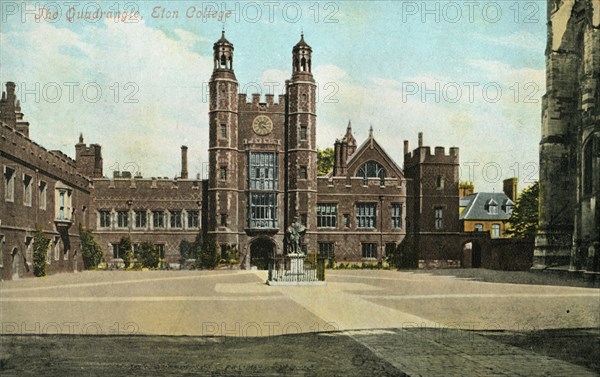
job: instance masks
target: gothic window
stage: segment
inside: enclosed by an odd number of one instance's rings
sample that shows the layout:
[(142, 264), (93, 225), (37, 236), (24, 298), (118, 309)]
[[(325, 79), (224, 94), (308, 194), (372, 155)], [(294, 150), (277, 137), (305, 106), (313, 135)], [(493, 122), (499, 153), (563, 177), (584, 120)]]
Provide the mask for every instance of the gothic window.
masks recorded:
[(356, 206), (356, 222), (358, 228), (376, 228), (376, 203), (357, 203)]
[(111, 212), (106, 210), (102, 210), (98, 212), (99, 220), (99, 227), (102, 228), (110, 228), (111, 224)]
[(277, 228), (277, 210), (276, 193), (250, 193), (249, 207), (249, 228), (265, 228), (270, 229)]
[(127, 228), (129, 225), (129, 212), (127, 211), (118, 211), (117, 214), (117, 226), (120, 228)]
[(444, 226), (443, 219), (443, 208), (439, 207), (436, 207), (434, 211), (435, 217), (435, 229), (438, 230), (443, 230)]
[(172, 211), (170, 211), (170, 227), (176, 229), (182, 228), (182, 211), (176, 210)]
[(278, 166), (277, 155), (274, 153), (266, 153), (249, 153), (249, 159), (248, 170), (250, 195), (248, 205), (248, 220), (250, 228), (265, 228), (270, 229), (277, 228), (278, 224), (277, 217), (277, 202), (278, 176)]
[(23, 204), (26, 206), (31, 206), (32, 202), (32, 177), (28, 175), (24, 175), (23, 178), (23, 190), (24, 188)]
[(391, 213), (392, 228), (398, 229), (397, 228), (402, 228), (402, 204), (392, 204), (391, 210), (392, 214)]
[(369, 161), (362, 166), (357, 172), (356, 176), (363, 178), (363, 184), (366, 185), (368, 184), (368, 178), (379, 178), (382, 186), (386, 176), (386, 172), (384, 168), (378, 163), (374, 161)]
[(199, 228), (199, 211), (195, 210), (188, 210), (187, 213), (187, 227), (190, 228)]
[(136, 211), (135, 214), (135, 227), (138, 228), (145, 228), (147, 223), (147, 215), (146, 211)]
[(226, 139), (227, 137), (227, 125), (225, 124), (220, 124), (220, 138), (222, 139)]
[(305, 125), (301, 125), (300, 128), (300, 140), (302, 141), (306, 141), (307, 139), (307, 126)]
[(307, 167), (305, 166), (300, 166), (299, 171), (299, 179), (304, 180), (306, 180), (308, 178), (307, 175)]
[(156, 228), (164, 228), (165, 226), (165, 215), (164, 211), (154, 211), (152, 212), (153, 222), (153, 227)]
[(5, 200), (11, 202), (15, 201), (14, 200), (14, 182), (15, 170), (8, 167), (5, 167), (4, 173), (5, 193)]
[(227, 214), (221, 214), (220, 219), (220, 226), (225, 227), (227, 226)]
[(72, 191), (63, 184), (61, 182), (57, 182), (55, 192), (55, 219), (60, 220), (71, 221), (72, 213)]
[(592, 139), (586, 143), (583, 153), (583, 191), (584, 195), (591, 195), (593, 191), (593, 139)]
[(337, 225), (337, 204), (325, 203), (318, 203), (317, 206), (317, 227), (323, 228), (324, 227), (331, 228), (335, 228)]
[(249, 190), (278, 190), (278, 180), (277, 157), (275, 153), (250, 153), (249, 160)]
[(367, 259), (375, 259), (377, 256), (377, 244), (375, 243), (363, 243), (361, 244), (362, 252), (362, 258)]
[(47, 183), (40, 180), (39, 185), (39, 199), (38, 197), (39, 204), (39, 208), (44, 210), (46, 209), (47, 201)]
[(442, 189), (444, 188), (444, 177), (440, 175), (439, 174), (436, 178), (436, 188), (441, 190)]
[(221, 166), (220, 168), (220, 172), (219, 174), (220, 180), (227, 180), (227, 167), (225, 166)]
[(319, 255), (322, 257), (329, 259), (334, 259), (334, 243), (330, 242), (321, 242), (318, 244), (319, 248)]

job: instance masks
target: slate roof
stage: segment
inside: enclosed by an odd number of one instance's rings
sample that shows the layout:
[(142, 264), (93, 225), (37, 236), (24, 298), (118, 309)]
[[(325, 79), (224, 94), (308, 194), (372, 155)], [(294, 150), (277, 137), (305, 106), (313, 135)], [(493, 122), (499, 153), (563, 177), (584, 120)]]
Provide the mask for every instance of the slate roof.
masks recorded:
[[(507, 195), (501, 192), (499, 193), (481, 192), (479, 193), (473, 194), (460, 199), (460, 206), (465, 208), (460, 216), (460, 220), (507, 220), (510, 218), (510, 214), (506, 212), (507, 206), (514, 206), (514, 204)], [(498, 210), (498, 214), (489, 214), (489, 206), (497, 203)]]

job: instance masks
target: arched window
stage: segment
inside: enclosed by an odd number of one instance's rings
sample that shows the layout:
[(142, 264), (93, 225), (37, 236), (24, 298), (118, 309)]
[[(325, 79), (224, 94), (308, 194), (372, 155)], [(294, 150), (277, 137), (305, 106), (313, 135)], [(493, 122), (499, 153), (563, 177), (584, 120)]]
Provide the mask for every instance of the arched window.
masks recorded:
[(384, 182), (386, 175), (386, 171), (378, 162), (374, 161), (369, 161), (362, 166), (357, 172), (356, 176), (363, 178), (363, 184), (366, 185), (368, 184), (368, 178), (379, 178), (382, 186)]
[(220, 68), (226, 68), (227, 60), (226, 56), (224, 55), (226, 54), (222, 54), (220, 60)]
[(594, 140), (592, 139), (587, 142), (584, 148), (583, 153), (583, 191), (584, 195), (591, 195), (593, 191), (593, 152)]
[(303, 56), (301, 60), (301, 70), (302, 72), (306, 71), (306, 60)]

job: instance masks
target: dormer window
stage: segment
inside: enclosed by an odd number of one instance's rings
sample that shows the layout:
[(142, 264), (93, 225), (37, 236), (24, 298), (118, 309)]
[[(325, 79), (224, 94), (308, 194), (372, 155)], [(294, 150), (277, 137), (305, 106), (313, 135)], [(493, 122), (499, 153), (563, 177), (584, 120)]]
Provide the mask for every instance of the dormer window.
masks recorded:
[(497, 215), (498, 213), (498, 204), (494, 199), (490, 199), (486, 204), (487, 210), (488, 210), (488, 214), (493, 215)]

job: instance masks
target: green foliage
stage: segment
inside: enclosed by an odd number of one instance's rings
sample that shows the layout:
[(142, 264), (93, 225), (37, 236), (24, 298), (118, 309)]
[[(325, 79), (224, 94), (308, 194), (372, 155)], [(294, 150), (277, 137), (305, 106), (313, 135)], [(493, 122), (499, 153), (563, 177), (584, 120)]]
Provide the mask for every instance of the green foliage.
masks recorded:
[(508, 222), (509, 227), (506, 231), (507, 235), (520, 239), (533, 238), (537, 232), (539, 217), (538, 213), (539, 205), (539, 182), (536, 181), (534, 184), (524, 189), (514, 205), (512, 214)]
[(227, 246), (225, 258), (225, 263), (229, 265), (230, 268), (234, 267), (235, 265), (239, 264), (239, 253), (236, 247)]
[(141, 263), (141, 266), (147, 268), (158, 268), (160, 260), (159, 249), (152, 243), (147, 241), (140, 244), (138, 254), (138, 262)]
[(125, 269), (129, 268), (133, 261), (133, 253), (131, 240), (129, 236), (125, 237), (122, 237), (119, 244), (119, 256), (123, 261)]
[(39, 277), (46, 275), (46, 263), (47, 251), (50, 240), (41, 230), (36, 230), (33, 241), (33, 263), (34, 271), (33, 269), (34, 276)]
[(325, 175), (329, 173), (333, 169), (334, 161), (334, 148), (328, 147), (330, 148), (323, 149), (317, 148), (317, 159), (318, 175)]
[(202, 269), (212, 269), (216, 268), (220, 260), (219, 248), (213, 235), (211, 234), (203, 235), (201, 230), (191, 245), (191, 249), (187, 252), (189, 257), (195, 259), (193, 268)]
[(80, 225), (79, 229), (80, 243), (81, 251), (84, 264), (84, 268), (87, 270), (92, 270), (97, 268), (99, 264), (103, 262), (104, 256), (103, 252), (99, 244), (95, 240), (92, 231), (87, 230)]

